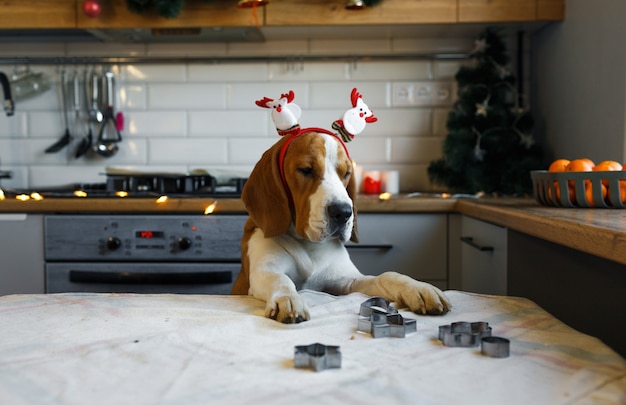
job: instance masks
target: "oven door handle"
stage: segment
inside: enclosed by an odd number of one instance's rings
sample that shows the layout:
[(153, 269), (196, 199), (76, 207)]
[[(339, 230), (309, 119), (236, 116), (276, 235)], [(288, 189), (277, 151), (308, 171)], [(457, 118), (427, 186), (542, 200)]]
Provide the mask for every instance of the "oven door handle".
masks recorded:
[(202, 272), (159, 273), (139, 272), (100, 272), (77, 270), (69, 270), (69, 278), (71, 282), (82, 283), (98, 283), (121, 284), (220, 284), (232, 282), (232, 271)]

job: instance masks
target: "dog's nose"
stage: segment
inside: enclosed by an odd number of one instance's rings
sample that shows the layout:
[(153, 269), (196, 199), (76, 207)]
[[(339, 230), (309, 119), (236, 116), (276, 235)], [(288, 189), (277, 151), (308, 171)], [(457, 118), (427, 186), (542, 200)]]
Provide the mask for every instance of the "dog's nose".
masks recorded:
[(335, 203), (328, 206), (327, 209), (328, 217), (332, 225), (336, 226), (340, 226), (345, 224), (349, 220), (352, 215), (352, 208), (350, 204), (344, 203)]

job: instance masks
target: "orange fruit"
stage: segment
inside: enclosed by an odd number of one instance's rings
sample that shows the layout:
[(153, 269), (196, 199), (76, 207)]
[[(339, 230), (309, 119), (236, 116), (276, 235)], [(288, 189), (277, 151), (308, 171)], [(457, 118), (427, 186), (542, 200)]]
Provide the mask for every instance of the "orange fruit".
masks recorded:
[[(618, 171), (622, 170), (622, 166), (619, 162), (613, 161), (607, 160), (609, 161), (604, 161), (600, 163), (593, 168), (593, 171)], [(609, 186), (608, 181), (607, 179), (602, 179), (602, 183), (607, 187)]]
[[(593, 192), (592, 183), (590, 182), (585, 182), (585, 194), (586, 200), (591, 207), (592, 205), (592, 207), (597, 205), (602, 206), (601, 202), (595, 201), (593, 197)], [(601, 184), (601, 190), (602, 200), (604, 201), (607, 195), (607, 187), (603, 184)]]
[[(619, 185), (619, 192), (620, 200), (622, 203), (626, 203), (626, 181), (624, 181), (620, 180)], [(607, 193), (607, 198), (608, 202), (611, 202), (612, 196), (612, 189), (609, 189)]]
[[(558, 181), (554, 181), (555, 192), (556, 200), (557, 202), (561, 203), (561, 192), (560, 187)], [(575, 198), (575, 190), (573, 186), (568, 186), (568, 194), (569, 200), (571, 203), (575, 203), (576, 199)], [(548, 187), (547, 193), (548, 197), (550, 200), (554, 200), (552, 196), (552, 189)]]
[(566, 159), (557, 159), (550, 164), (548, 171), (551, 172), (563, 172), (565, 171), (567, 166), (570, 164), (570, 160)]
[(619, 162), (615, 161), (608, 160), (606, 161), (600, 162), (600, 163), (593, 167), (593, 171), (617, 171), (622, 170), (623, 167)]
[(566, 167), (566, 171), (575, 172), (585, 172), (592, 171), (595, 165), (592, 160), (585, 158), (580, 159), (576, 159), (571, 161)]

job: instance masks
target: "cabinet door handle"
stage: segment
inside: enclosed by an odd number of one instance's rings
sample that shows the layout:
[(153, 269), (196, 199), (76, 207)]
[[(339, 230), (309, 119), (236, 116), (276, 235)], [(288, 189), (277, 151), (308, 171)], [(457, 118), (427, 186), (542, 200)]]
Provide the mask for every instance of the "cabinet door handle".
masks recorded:
[(480, 251), (493, 251), (495, 247), (489, 246), (482, 246), (478, 244), (474, 241), (473, 237), (460, 237), (460, 240), (465, 243), (476, 249)]
[(392, 244), (360, 244), (355, 244), (353, 245), (346, 245), (346, 248), (350, 249), (369, 250), (389, 250), (393, 248)]

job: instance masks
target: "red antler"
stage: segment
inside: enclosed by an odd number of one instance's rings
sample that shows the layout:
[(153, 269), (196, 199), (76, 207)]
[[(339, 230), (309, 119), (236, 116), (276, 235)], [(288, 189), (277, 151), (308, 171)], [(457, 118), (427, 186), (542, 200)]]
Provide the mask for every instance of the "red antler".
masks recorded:
[(293, 101), (295, 97), (295, 94), (292, 89), (291, 91), (290, 89), (289, 93), (285, 93), (281, 94), (281, 98), (287, 98), (287, 102), (289, 103)]
[(351, 98), (352, 106), (355, 107), (356, 107), (357, 103), (357, 100), (363, 96), (357, 91), (357, 88), (353, 88), (352, 92), (351, 93)]
[(267, 97), (264, 97), (263, 99), (255, 101), (255, 104), (260, 107), (265, 108), (271, 108), (266, 104), (268, 103), (273, 101), (274, 100)]

